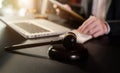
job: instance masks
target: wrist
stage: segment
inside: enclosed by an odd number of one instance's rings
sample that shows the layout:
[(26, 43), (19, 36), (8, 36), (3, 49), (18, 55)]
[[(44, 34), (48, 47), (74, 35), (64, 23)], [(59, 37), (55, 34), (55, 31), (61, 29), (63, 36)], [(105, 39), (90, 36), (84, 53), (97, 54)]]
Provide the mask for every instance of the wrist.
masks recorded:
[(109, 34), (110, 30), (110, 27), (108, 23), (107, 22), (103, 23), (105, 24), (107, 29), (105, 33), (105, 34)]

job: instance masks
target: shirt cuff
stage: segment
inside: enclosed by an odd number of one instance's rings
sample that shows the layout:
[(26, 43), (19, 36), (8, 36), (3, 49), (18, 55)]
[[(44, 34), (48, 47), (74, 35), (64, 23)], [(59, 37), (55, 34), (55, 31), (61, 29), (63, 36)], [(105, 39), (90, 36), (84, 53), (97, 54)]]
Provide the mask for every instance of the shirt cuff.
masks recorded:
[(107, 32), (104, 34), (109, 34), (110, 32), (110, 27), (108, 23), (106, 21), (105, 23), (107, 27)]

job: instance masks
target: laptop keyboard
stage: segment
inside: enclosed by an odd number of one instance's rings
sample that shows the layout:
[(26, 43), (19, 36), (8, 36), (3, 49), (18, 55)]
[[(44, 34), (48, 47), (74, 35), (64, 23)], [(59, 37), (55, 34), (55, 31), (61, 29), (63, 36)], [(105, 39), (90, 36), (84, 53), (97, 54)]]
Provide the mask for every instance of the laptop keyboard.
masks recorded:
[(21, 22), (19, 23), (15, 23), (15, 24), (24, 30), (30, 33), (35, 33), (44, 32), (48, 32), (50, 31), (46, 29), (33, 24), (34, 23), (25, 22)]

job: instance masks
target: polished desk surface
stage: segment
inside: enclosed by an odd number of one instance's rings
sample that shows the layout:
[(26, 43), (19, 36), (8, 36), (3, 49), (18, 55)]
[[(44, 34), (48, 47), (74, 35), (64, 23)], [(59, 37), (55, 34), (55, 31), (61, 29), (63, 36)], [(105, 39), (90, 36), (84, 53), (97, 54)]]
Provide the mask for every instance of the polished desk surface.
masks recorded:
[(120, 44), (116, 42), (118, 42), (120, 41), (119, 37), (116, 37), (110, 38), (106, 36), (97, 38), (98, 39), (93, 39), (85, 43), (84, 45), (87, 49), (89, 53), (88, 59), (84, 62), (76, 63), (77, 64), (72, 64), (61, 62), (54, 60), (50, 59), (47, 53), (48, 53), (48, 48), (52, 45), (47, 45), (45, 46), (28, 48), (28, 49), (17, 50), (18, 53), (19, 51), (19, 54), (15, 53), (12, 53), (4, 51), (4, 47), (9, 46), (14, 44), (29, 43), (41, 42), (50, 40), (55, 39), (57, 38), (55, 37), (50, 37), (35, 39), (27, 40), (25, 39), (14, 31), (7, 27), (6, 26), (5, 24), (1, 23), (0, 24), (0, 49), (1, 53), (0, 58), (0, 73), (120, 73), (120, 52)]

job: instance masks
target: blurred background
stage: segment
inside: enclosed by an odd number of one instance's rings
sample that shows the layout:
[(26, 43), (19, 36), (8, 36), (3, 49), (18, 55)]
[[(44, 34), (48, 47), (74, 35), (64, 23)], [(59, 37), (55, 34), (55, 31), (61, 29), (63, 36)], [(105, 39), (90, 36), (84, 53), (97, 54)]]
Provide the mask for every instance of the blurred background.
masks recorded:
[[(49, 1), (50, 0), (0, 0), (0, 16), (25, 16), (40, 15), (45, 15), (51, 13), (55, 13), (55, 9), (54, 11), (53, 6)], [(73, 10), (77, 13), (83, 15), (81, 16), (85, 16), (85, 13), (81, 5), (81, 0), (56, 0), (64, 4), (69, 4)]]
[(5, 16), (8, 15), (6, 16), (11, 15), (17, 15), (22, 16), (34, 14), (41, 12), (39, 11), (41, 6), (42, 1), (41, 3), (42, 0), (0, 0), (0, 14), (1, 16)]

